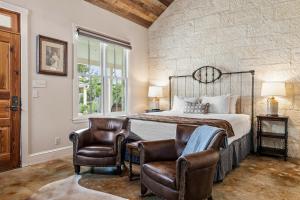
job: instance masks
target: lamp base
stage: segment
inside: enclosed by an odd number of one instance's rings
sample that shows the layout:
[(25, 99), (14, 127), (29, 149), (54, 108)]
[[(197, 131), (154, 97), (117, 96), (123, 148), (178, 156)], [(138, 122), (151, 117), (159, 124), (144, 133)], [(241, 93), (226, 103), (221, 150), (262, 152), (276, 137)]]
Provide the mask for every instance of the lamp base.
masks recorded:
[(151, 111), (157, 111), (157, 112), (161, 110), (159, 108), (157, 109), (151, 109)]
[(269, 99), (268, 97), (267, 104), (267, 115), (274, 116), (278, 116), (278, 101), (274, 98), (276, 97), (270, 97)]
[(160, 110), (159, 106), (160, 108), (159, 99), (160, 98), (153, 98), (152, 104), (151, 108), (152, 106), (152, 110)]

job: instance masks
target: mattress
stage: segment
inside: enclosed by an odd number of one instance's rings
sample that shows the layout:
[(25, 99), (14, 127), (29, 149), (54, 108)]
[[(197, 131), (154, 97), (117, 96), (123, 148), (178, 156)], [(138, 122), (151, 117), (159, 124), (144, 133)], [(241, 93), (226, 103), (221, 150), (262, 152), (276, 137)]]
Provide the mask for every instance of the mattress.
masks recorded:
[[(162, 111), (164, 112), (146, 113), (150, 115), (173, 116), (184, 117), (202, 119), (220, 119), (228, 121), (231, 125), (235, 135), (232, 137), (228, 138), (228, 143), (230, 144), (234, 141), (242, 137), (251, 131), (251, 116), (244, 114), (210, 114), (212, 113), (206, 114), (185, 114), (172, 111)], [(150, 141), (159, 140), (171, 139), (175, 139), (176, 135), (176, 129), (177, 125), (172, 123), (167, 123), (150, 121), (138, 120), (131, 120), (131, 132), (144, 140)]]

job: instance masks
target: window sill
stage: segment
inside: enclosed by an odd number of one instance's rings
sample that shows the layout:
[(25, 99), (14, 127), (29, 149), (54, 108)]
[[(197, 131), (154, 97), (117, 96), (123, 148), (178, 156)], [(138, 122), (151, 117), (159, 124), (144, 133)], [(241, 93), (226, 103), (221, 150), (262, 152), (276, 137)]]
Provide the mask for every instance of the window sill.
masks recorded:
[(74, 124), (88, 123), (88, 118), (73, 118), (72, 121)]
[(127, 113), (125, 112), (118, 112), (114, 113), (110, 113), (106, 115), (100, 114), (94, 114), (82, 116), (74, 117), (72, 120), (74, 124), (87, 123), (88, 123), (88, 119), (90, 118), (105, 117), (126, 117), (127, 115)]

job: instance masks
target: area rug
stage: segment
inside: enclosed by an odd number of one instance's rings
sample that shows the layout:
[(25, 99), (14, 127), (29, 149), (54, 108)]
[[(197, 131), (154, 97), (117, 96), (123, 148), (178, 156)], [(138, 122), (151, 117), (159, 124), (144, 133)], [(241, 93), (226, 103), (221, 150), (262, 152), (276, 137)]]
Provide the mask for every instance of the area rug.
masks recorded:
[(98, 191), (103, 191), (107, 193), (113, 194), (127, 199), (134, 200), (163, 200), (151, 194), (150, 194), (145, 197), (144, 198), (140, 197), (140, 180), (130, 181), (127, 175), (125, 174), (121, 176), (111, 175), (107, 175), (97, 172), (93, 173), (83, 173), (81, 179), (79, 180), (79, 184), (84, 187), (87, 188)]
[(71, 176), (71, 177), (58, 181), (48, 184), (38, 190), (38, 192), (31, 196), (28, 200), (80, 200), (84, 199), (93, 200), (127, 200), (125, 199), (117, 196), (102, 192), (89, 189), (83, 187), (78, 184), (78, 180), (82, 177), (80, 176)]
[[(81, 200), (83, 199), (92, 200), (96, 199), (107, 200), (163, 200), (154, 195), (150, 194), (145, 197), (140, 197), (140, 180), (129, 181), (128, 175), (128, 171), (124, 170), (122, 175), (116, 175), (113, 168), (83, 168), (81, 175), (73, 176), (59, 181), (53, 182), (40, 188), (37, 193), (36, 193), (27, 200)], [(139, 173), (139, 166), (133, 166), (133, 170), (136, 174)]]

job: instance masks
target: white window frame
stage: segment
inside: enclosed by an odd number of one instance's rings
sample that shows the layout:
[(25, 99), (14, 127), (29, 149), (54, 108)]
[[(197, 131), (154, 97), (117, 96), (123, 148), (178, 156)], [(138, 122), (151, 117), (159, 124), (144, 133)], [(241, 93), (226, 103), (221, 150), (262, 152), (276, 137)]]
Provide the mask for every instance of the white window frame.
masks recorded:
[[(93, 117), (114, 116), (122, 116), (127, 115), (128, 111), (128, 79), (129, 57), (129, 50), (125, 50), (124, 57), (123, 59), (126, 61), (125, 76), (126, 77), (118, 78), (118, 80), (124, 80), (125, 88), (124, 90), (125, 94), (124, 105), (126, 109), (122, 112), (111, 112), (109, 107), (110, 107), (110, 92), (108, 89), (108, 79), (112, 77), (107, 77), (106, 68), (106, 58), (105, 51), (106, 45), (101, 45), (100, 48), (104, 48), (104, 50), (99, 52), (104, 52), (101, 56), (101, 63), (103, 67), (101, 68), (102, 88), (102, 104), (101, 113), (96, 113), (79, 116), (79, 94), (78, 90), (79, 86), (77, 66), (77, 53), (78, 47), (77, 40), (78, 40), (77, 27), (79, 26), (73, 25), (73, 78), (72, 76), (73, 82), (73, 122), (81, 123), (86, 122), (89, 118)], [(108, 96), (109, 98), (104, 98)], [(103, 42), (104, 44), (107, 42)]]

